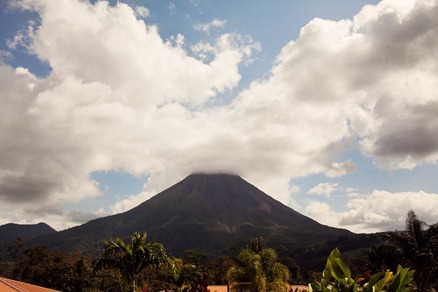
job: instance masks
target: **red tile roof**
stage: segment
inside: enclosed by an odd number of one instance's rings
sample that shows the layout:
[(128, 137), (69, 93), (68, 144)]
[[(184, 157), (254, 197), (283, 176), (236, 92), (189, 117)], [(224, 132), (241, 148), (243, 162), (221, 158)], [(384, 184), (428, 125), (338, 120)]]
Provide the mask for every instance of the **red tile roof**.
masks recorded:
[(3, 292), (59, 292), (61, 291), (46, 288), (26, 283), (9, 279), (0, 277), (0, 291)]

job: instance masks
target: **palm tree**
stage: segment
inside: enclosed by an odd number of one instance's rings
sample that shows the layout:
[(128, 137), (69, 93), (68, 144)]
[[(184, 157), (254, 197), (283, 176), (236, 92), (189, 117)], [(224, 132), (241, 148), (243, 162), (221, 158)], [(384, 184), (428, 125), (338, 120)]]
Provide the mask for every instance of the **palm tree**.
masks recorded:
[(265, 247), (265, 241), (260, 237), (251, 238), (249, 248), (242, 249), (239, 253), (236, 258), (238, 265), (230, 268), (227, 273), (227, 278), (230, 285), (234, 285), (239, 283), (252, 282), (252, 291), (288, 291), (288, 282), (290, 278), (290, 274), (288, 268), (284, 265), (280, 263), (276, 249)]
[(419, 292), (430, 291), (433, 285), (438, 279), (438, 223), (429, 226), (417, 217), (414, 211), (410, 210), (407, 215), (405, 231), (401, 231), (389, 232), (389, 238), (400, 250), (406, 263), (410, 265), (411, 268), (415, 270), (415, 281)]
[(136, 278), (138, 274), (148, 267), (152, 266), (159, 267), (164, 264), (174, 267), (173, 262), (167, 255), (163, 245), (157, 242), (150, 242), (146, 244), (147, 234), (137, 232), (132, 235), (130, 244), (126, 244), (123, 240), (118, 237), (116, 238), (110, 238), (106, 243), (103, 253), (103, 257), (96, 262), (96, 269), (111, 268), (118, 270), (122, 276), (122, 280), (131, 287), (131, 291), (135, 292), (136, 288)]

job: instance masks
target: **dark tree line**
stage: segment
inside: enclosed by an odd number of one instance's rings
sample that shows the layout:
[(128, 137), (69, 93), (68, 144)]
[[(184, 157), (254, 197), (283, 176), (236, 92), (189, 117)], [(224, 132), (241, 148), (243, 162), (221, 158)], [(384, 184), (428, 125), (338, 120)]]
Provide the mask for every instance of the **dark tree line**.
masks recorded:
[(3, 276), (44, 287), (47, 287), (67, 292), (74, 291), (83, 291), (85, 287), (90, 287), (93, 275), (93, 270), (91, 264), (87, 258), (78, 255), (68, 254), (58, 251), (53, 251), (43, 247), (39, 247), (25, 248), (21, 241), (17, 241), (16, 245), (9, 250), (13, 261), (12, 263), (3, 263)]
[[(208, 254), (193, 250), (186, 251), (185, 258), (174, 258), (167, 255), (163, 245), (154, 241), (146, 242), (146, 233), (134, 233), (129, 243), (117, 238), (107, 240), (100, 259), (92, 260), (79, 254), (49, 250), (43, 247), (26, 247), (19, 239), (9, 251), (13, 261), (0, 263), (0, 276), (67, 292), (72, 291), (94, 292), (101, 291), (139, 291), (147, 287), (149, 291), (171, 290), (176, 291), (204, 291), (208, 285), (230, 284), (232, 282), (254, 282), (262, 289), (270, 287), (274, 281), (279, 289), (285, 289), (287, 283), (304, 283), (300, 273), (300, 269), (290, 257), (279, 256), (278, 249), (267, 248), (262, 238), (252, 238), (246, 248), (237, 249), (234, 257), (222, 256), (209, 259)], [(438, 288), (438, 224), (428, 225), (417, 217), (411, 210), (407, 215), (405, 231), (385, 232), (385, 239), (381, 245), (371, 248), (366, 260), (356, 265), (351, 265), (353, 273), (367, 271), (371, 273), (391, 271), (396, 271), (398, 265), (415, 270), (414, 279), (416, 291), (427, 292)]]
[(408, 213), (405, 224), (405, 230), (401, 231), (385, 232), (385, 242), (381, 245), (377, 247), (372, 247), (369, 254), (369, 266), (374, 271), (395, 270), (398, 264), (415, 269), (414, 280), (418, 292), (432, 291), (438, 289), (438, 222), (432, 225), (428, 225), (423, 221), (418, 218), (414, 211), (410, 210)]

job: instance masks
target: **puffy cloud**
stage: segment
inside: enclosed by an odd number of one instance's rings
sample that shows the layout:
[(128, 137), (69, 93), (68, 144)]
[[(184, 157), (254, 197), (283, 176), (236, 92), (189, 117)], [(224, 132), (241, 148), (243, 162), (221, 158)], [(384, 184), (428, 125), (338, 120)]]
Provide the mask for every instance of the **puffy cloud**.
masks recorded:
[(111, 213), (114, 214), (122, 213), (135, 207), (152, 197), (152, 196), (156, 194), (156, 192), (152, 193), (146, 192), (142, 192), (136, 195), (129, 196), (117, 202), (113, 205), (110, 208)]
[(41, 59), (48, 62), (53, 70), (51, 75), (62, 77), (73, 75), (85, 83), (97, 82), (110, 85), (115, 94), (111, 97), (129, 107), (150, 107), (174, 101), (196, 105), (200, 105), (219, 92), (233, 88), (241, 78), (236, 68), (244, 55), (238, 50), (233, 48), (226, 37), (220, 37), (216, 57), (207, 65), (189, 56), (179, 47), (171, 47), (159, 37), (156, 26), (148, 26), (135, 18), (133, 10), (128, 5), (120, 4), (115, 7), (110, 7), (107, 2), (101, 1), (93, 5), (78, 1), (64, 0), (53, 3), (49, 1), (40, 8), (42, 23), (33, 37), (32, 49)]
[[(438, 46), (436, 14), (438, 7), (434, 1), (405, 1), (401, 4), (390, 1), (382, 1), (376, 6), (366, 6), (352, 21), (346, 20), (336, 22), (318, 19), (314, 20), (303, 28), (299, 39), (284, 48), (278, 59), (278, 64), (273, 70), (273, 79), (282, 78), (284, 83), (290, 78), (293, 85), (286, 88), (293, 91), (289, 96), (300, 97), (300, 102), (308, 104), (312, 102), (329, 116), (336, 115), (340, 118), (334, 125), (327, 124), (329, 132), (335, 131), (341, 125), (340, 121), (348, 121), (351, 134), (361, 137), (362, 150), (384, 166), (393, 167), (413, 167), (419, 163), (435, 161), (437, 157), (436, 136), (432, 134), (437, 127), (436, 102), (437, 63), (436, 54)], [(330, 103), (330, 107), (326, 107), (326, 103)]]
[(148, 17), (150, 12), (149, 13), (149, 9), (143, 6), (136, 6), (135, 9), (135, 15), (139, 17), (144, 18)]
[(405, 1), (401, 4), (394, 1), (383, 1), (375, 7), (368, 7), (356, 18), (356, 22), (368, 28), (362, 35), (363, 43), (367, 48), (366, 53), (360, 54), (357, 65), (368, 70), (369, 75), (374, 78), (368, 78), (366, 87), (369, 93), (370, 106), (364, 108), (371, 121), (359, 134), (363, 137), (362, 145), (365, 152), (374, 157), (382, 166), (411, 168), (423, 162), (434, 162), (438, 157), (437, 138), (433, 134), (438, 126), (436, 85), (437, 81), (437, 65), (436, 52), (438, 52), (438, 22), (435, 16), (438, 11), (438, 4), (433, 1)]
[(327, 170), (326, 175), (329, 177), (340, 177), (353, 172), (356, 170), (356, 166), (354, 162), (350, 159), (349, 159), (343, 162), (336, 162), (332, 163), (331, 167), (332, 168)]
[(427, 193), (422, 191), (416, 192), (401, 192), (393, 193), (379, 190), (375, 190), (370, 194), (357, 194), (351, 197), (347, 203), (348, 211), (335, 211), (330, 205), (316, 201), (312, 201), (305, 209), (305, 213), (315, 219), (326, 224), (327, 220), (330, 220), (332, 226), (342, 227), (357, 232), (376, 232), (388, 230), (403, 230), (406, 216), (409, 210), (414, 210), (419, 218), (430, 224), (434, 224), (438, 215), (438, 194), (432, 193)]
[[(13, 69), (6, 65), (0, 65), (1, 100), (0, 181), (0, 198), (2, 205), (3, 221), (13, 218), (17, 204), (40, 203), (44, 206), (58, 202), (77, 201), (87, 197), (100, 195), (97, 183), (90, 179), (90, 173), (100, 170), (123, 169), (133, 174), (148, 173), (155, 175), (173, 167), (164, 160), (191, 150), (184, 148), (184, 141), (194, 135), (196, 141), (202, 140), (206, 128), (186, 136), (192, 127), (196, 128), (204, 119), (196, 119), (192, 108), (200, 106), (210, 98), (218, 93), (235, 87), (239, 81), (238, 64), (250, 54), (243, 44), (227, 35), (219, 37), (210, 64), (191, 57), (182, 49), (181, 42), (176, 47), (162, 41), (155, 27), (146, 25), (135, 18), (135, 13), (129, 6), (122, 4), (112, 7), (102, 1), (93, 5), (83, 1), (63, 0), (59, 1), (20, 1), (15, 3), (23, 8), (37, 10), (42, 20), (26, 34), (19, 32), (19, 39), (30, 39), (29, 50), (52, 67), (49, 77), (38, 79), (23, 68)], [(58, 210), (47, 208), (44, 214), (60, 215)], [(183, 174), (177, 171), (167, 179), (180, 178)], [(30, 210), (25, 217), (39, 212)], [(14, 42), (18, 45), (18, 37)]]
[(336, 213), (328, 203), (321, 202), (317, 201), (309, 201), (305, 209), (305, 214), (314, 219), (322, 223), (322, 224), (336, 227), (339, 226), (339, 214)]
[[(184, 37), (180, 36), (172, 41), (162, 41), (157, 29), (136, 18), (136, 11), (124, 3), (113, 7), (103, 0), (92, 4), (85, 1), (65, 0), (24, 0), (15, 2), (16, 6), (37, 11), (41, 19), (11, 41), (10, 48), (24, 46), (53, 69), (48, 77), (37, 79), (25, 70), (14, 70), (6, 65), (0, 65), (0, 128), (0, 193), (2, 220), (29, 216), (42, 211), (26, 209), (31, 201), (51, 206), (100, 194), (97, 183), (89, 177), (93, 171), (121, 169), (134, 175), (147, 174), (151, 177), (142, 194), (113, 206), (113, 212), (122, 211), (157, 191), (162, 190), (192, 172), (227, 172), (239, 174), (284, 203), (290, 203), (293, 190), (289, 188), (290, 179), (320, 173), (334, 178), (356, 170), (353, 160), (338, 161), (339, 153), (356, 147), (385, 167), (413, 167), (420, 163), (437, 161), (438, 155), (438, 105), (437, 100), (438, 4), (434, 1), (381, 1), (377, 6), (367, 6), (352, 20), (333, 21), (314, 19), (301, 30), (300, 37), (283, 47), (267, 79), (254, 81), (227, 106), (208, 107), (208, 102), (238, 85), (240, 78), (239, 67), (261, 48), (251, 38), (229, 33), (219, 36), (214, 43), (201, 42), (191, 46), (191, 54), (184, 50)], [(349, 218), (345, 213), (341, 223), (362, 221), (371, 224), (384, 218), (365, 219), (351, 199)], [(61, 215), (58, 208), (47, 208), (47, 216), (59, 224)], [(19, 202), (25, 206), (16, 216), (12, 212)]]
[(405, 192), (393, 193), (385, 191), (375, 190), (368, 196), (360, 198), (354, 198), (349, 201), (348, 206), (351, 210), (342, 215), (339, 223), (344, 226), (348, 226), (352, 225), (358, 228), (368, 230), (399, 230), (404, 229), (404, 220), (407, 214), (410, 209), (414, 210), (420, 218), (430, 224), (435, 223), (438, 215), (437, 206), (438, 208), (438, 194), (422, 192)]
[(339, 190), (339, 184), (337, 183), (319, 183), (319, 184), (312, 188), (307, 192), (308, 194), (317, 195), (323, 195), (328, 197), (335, 191)]

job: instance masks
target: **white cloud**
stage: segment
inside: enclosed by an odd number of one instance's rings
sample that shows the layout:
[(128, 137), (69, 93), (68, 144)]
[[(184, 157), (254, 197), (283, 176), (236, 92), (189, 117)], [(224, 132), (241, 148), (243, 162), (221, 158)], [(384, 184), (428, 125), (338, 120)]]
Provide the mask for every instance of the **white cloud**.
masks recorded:
[(231, 54), (242, 57), (246, 60), (255, 52), (261, 51), (260, 44), (254, 42), (251, 37), (244, 37), (238, 34), (232, 34), (226, 33), (217, 38), (215, 44), (204, 42), (200, 42), (195, 44), (191, 46), (191, 50), (197, 57), (205, 62), (211, 62), (213, 65), (214, 57), (218, 58), (220, 56), (227, 57)]
[(124, 212), (133, 208), (136, 207), (156, 194), (156, 193), (141, 192), (140, 194), (129, 196), (117, 202), (113, 205), (110, 208), (111, 214), (116, 214)]
[(340, 227), (339, 224), (339, 214), (338, 214), (334, 211), (333, 210), (329, 204), (317, 201), (309, 201), (305, 209), (305, 214), (310, 217), (319, 222), (325, 225), (336, 227)]
[(409, 210), (414, 210), (419, 218), (430, 224), (434, 224), (438, 215), (438, 194), (422, 192), (403, 192), (393, 193), (379, 190), (375, 190), (370, 194), (366, 195), (364, 194), (355, 196), (350, 198), (347, 205), (350, 210), (337, 212), (328, 204), (315, 201), (310, 202), (305, 210), (305, 214), (324, 224), (330, 222), (332, 226), (346, 228), (355, 232), (376, 232), (390, 230), (403, 230), (405, 227), (405, 219)]
[(400, 230), (404, 229), (404, 222), (407, 214), (410, 209), (414, 210), (420, 218), (430, 224), (435, 223), (438, 216), (438, 194), (430, 193), (426, 193), (422, 191), (418, 192), (405, 192), (393, 193), (385, 191), (375, 190), (368, 196), (360, 198), (354, 198), (349, 201), (348, 206), (351, 210), (343, 214), (340, 219), (340, 224), (344, 226), (353, 226), (356, 228), (367, 230)]
[(44, 20), (34, 39), (33, 50), (42, 59), (47, 61), (53, 69), (53, 76), (61, 77), (74, 75), (85, 83), (97, 82), (110, 85), (116, 99), (129, 106), (149, 107), (175, 101), (197, 105), (201, 104), (216, 94), (235, 87), (240, 78), (237, 66), (244, 56), (241, 52), (242, 48), (234, 49), (227, 37), (221, 37), (215, 56), (208, 65), (186, 55), (180, 47), (171, 47), (161, 39), (155, 27), (146, 25), (134, 17), (132, 9), (126, 5), (120, 4), (116, 7), (109, 7), (107, 3), (102, 1), (93, 5), (75, 1), (56, 1), (56, 3), (49, 2), (41, 13)]
[(340, 189), (338, 183), (319, 183), (319, 184), (309, 190), (307, 193), (313, 195), (321, 195), (329, 197), (334, 192)]
[[(198, 131), (195, 127), (204, 122), (204, 118), (194, 118), (197, 114), (190, 109), (199, 106), (218, 93), (235, 87), (240, 79), (238, 64), (249, 55), (244, 44), (240, 45), (238, 39), (226, 35), (219, 37), (211, 63), (205, 63), (187, 55), (181, 48), (181, 38), (176, 46), (163, 42), (154, 26), (148, 27), (136, 19), (133, 10), (123, 3), (111, 8), (106, 2), (99, 2), (94, 5), (84, 2), (64, 0), (26, 2), (26, 8), (35, 8), (41, 15), (41, 25), (31, 30), (29, 49), (53, 68), (48, 78), (37, 79), (24, 68), (15, 71), (5, 65), (0, 65), (1, 75), (1, 141), (0, 198), (3, 202), (1, 209), (4, 217), (15, 218), (13, 210), (24, 201), (37, 201), (45, 205), (55, 202), (76, 201), (86, 197), (100, 195), (97, 184), (90, 179), (89, 174), (100, 170), (123, 169), (134, 174), (147, 173), (155, 175), (167, 169), (174, 169), (162, 158), (183, 154), (186, 150), (183, 145), (186, 139), (201, 141), (204, 129)], [(175, 171), (178, 178), (190, 171), (184, 167), (182, 174), (176, 166)], [(160, 190), (176, 176), (170, 174)], [(193, 126), (194, 132), (188, 133)]]
[(215, 28), (223, 28), (226, 23), (226, 21), (224, 20), (215, 19), (210, 22), (211, 23), (206, 23), (198, 24), (194, 25), (194, 29), (197, 30), (202, 31), (208, 35), (214, 27)]
[(23, 29), (16, 33), (13, 39), (9, 39), (5, 41), (9, 49), (14, 49), (23, 48), (27, 51), (31, 51), (30, 45), (31, 47), (32, 38), (34, 34), (34, 26), (35, 24), (32, 20), (27, 27), (26, 29)]
[(135, 14), (137, 17), (144, 18), (148, 17), (150, 13), (148, 8), (147, 8), (143, 6), (136, 6), (135, 9)]
[(343, 162), (336, 162), (332, 163), (331, 168), (327, 170), (326, 175), (329, 177), (340, 177), (353, 172), (356, 170), (356, 166), (354, 162), (350, 159)]
[[(40, 13), (41, 22), (31, 24), (30, 28), (17, 34), (10, 44), (11, 49), (24, 46), (52, 68), (51, 74), (42, 79), (14, 70), (6, 65), (0, 65), (0, 194), (2, 218), (33, 218), (25, 207), (14, 215), (18, 203), (37, 201), (48, 206), (100, 195), (97, 184), (90, 179), (90, 172), (121, 169), (132, 174), (148, 174), (152, 179), (143, 191), (148, 194), (162, 190), (194, 171), (227, 172), (239, 174), (266, 192), (285, 203), (291, 202), (289, 185), (290, 179), (321, 173), (331, 177), (341, 176), (355, 170), (354, 161), (338, 161), (340, 152), (355, 147), (385, 167), (409, 167), (438, 160), (438, 103), (437, 99), (438, 5), (432, 1), (382, 1), (376, 6), (366, 6), (353, 20), (331, 21), (316, 19), (307, 24), (301, 31), (300, 37), (283, 48), (267, 79), (255, 81), (228, 105), (212, 108), (205, 105), (219, 94), (236, 88), (241, 78), (239, 68), (261, 48), (251, 38), (229, 33), (219, 36), (214, 43), (201, 42), (191, 47), (195, 58), (184, 50), (184, 36), (168, 42), (162, 41), (157, 27), (146, 25), (128, 5), (122, 4), (112, 7), (104, 0), (93, 4), (84, 1), (66, 0), (26, 0), (15, 3)], [(355, 228), (370, 228), (372, 222), (382, 220), (383, 212), (373, 219), (370, 212), (366, 218), (355, 205), (350, 205), (352, 222), (358, 218), (367, 224)], [(115, 206), (114, 210), (124, 210), (127, 201)], [(54, 216), (62, 216), (58, 210), (48, 208)], [(138, 202), (142, 195), (127, 200)]]

